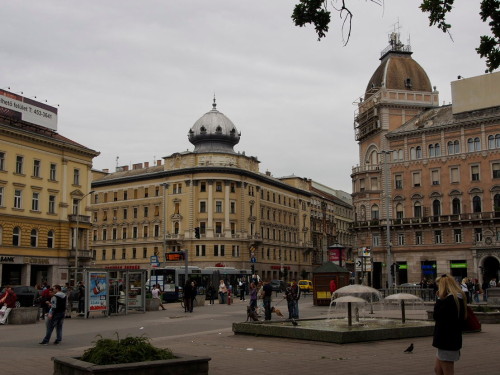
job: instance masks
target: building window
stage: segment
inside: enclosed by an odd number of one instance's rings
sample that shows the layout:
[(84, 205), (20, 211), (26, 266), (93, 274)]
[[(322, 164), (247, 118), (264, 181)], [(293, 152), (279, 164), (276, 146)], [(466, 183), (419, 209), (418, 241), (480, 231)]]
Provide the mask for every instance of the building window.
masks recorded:
[(454, 234), (454, 239), (455, 243), (461, 243), (462, 241), (462, 230), (460, 229), (455, 229), (453, 230)]
[(468, 144), (468, 150), (469, 152), (480, 151), (481, 149), (481, 145), (479, 137), (474, 137), (476, 138), (469, 138), (467, 142)]
[(54, 248), (54, 231), (50, 230), (47, 235), (47, 247), (50, 248)]
[(13, 246), (20, 246), (21, 240), (21, 230), (19, 227), (15, 227), (13, 230), (12, 243)]
[(478, 213), (482, 212), (482, 208), (481, 199), (479, 196), (474, 196), (472, 201), (473, 205), (473, 211), (474, 213)]
[[(72, 202), (72, 214), (74, 215), (78, 215), (79, 213), (79, 199), (73, 199)], [(107, 211), (104, 211), (104, 215), (103, 220), (107, 220)]]
[(57, 167), (55, 163), (51, 163), (50, 166), (49, 174), (49, 178), (51, 181), (55, 181), (56, 179), (56, 171)]
[(471, 180), (474, 181), (479, 181), (480, 179), (480, 174), (479, 165), (475, 165), (471, 166)]
[(201, 182), (200, 185), (200, 192), (206, 192), (206, 182)]
[(380, 246), (380, 235), (378, 234), (372, 234), (372, 246)]
[(371, 219), (374, 220), (379, 219), (379, 209), (378, 205), (372, 205), (371, 210)]
[(123, 215), (123, 219), (126, 220), (128, 215), (128, 211), (127, 208), (123, 208), (123, 212), (122, 210)]
[(222, 192), (222, 183), (220, 182), (216, 182), (216, 192)]
[(159, 237), (160, 233), (160, 227), (159, 225), (155, 225), (154, 228), (154, 236), (155, 238)]
[(117, 239), (117, 230), (118, 229), (114, 228), (112, 230), (112, 239), (115, 240)]
[(225, 245), (214, 245), (214, 256), (218, 256), (223, 257), (225, 256)]
[(433, 216), (437, 216), (436, 217), (441, 215), (441, 203), (438, 199), (434, 200), (432, 204), (433, 210)]
[(148, 226), (144, 226), (143, 229), (143, 236), (144, 238), (148, 238), (149, 234), (149, 228)]
[(452, 214), (455, 215), (459, 215), (461, 212), (461, 202), (459, 198), (454, 198), (452, 201)]
[(111, 259), (114, 260), (116, 259), (116, 249), (112, 249), (112, 252)]
[(500, 163), (493, 163), (492, 166), (492, 177), (495, 178), (500, 178)]
[(479, 242), (483, 240), (482, 232), (482, 228), (474, 228), (474, 240), (477, 242)]
[(205, 213), (207, 212), (207, 208), (206, 203), (205, 201), (200, 201), (199, 204), (199, 212), (201, 213)]
[(422, 216), (422, 210), (421, 203), (419, 202), (415, 202), (414, 205), (414, 217), (417, 218), (421, 218)]
[(5, 154), (4, 152), (0, 152), (0, 169), (1, 171), (5, 171)]
[(125, 228), (122, 228), (122, 239), (127, 239), (127, 228), (123, 227)]
[(105, 241), (107, 240), (107, 229), (103, 229), (102, 232), (102, 240)]
[(238, 245), (233, 245), (232, 248), (232, 257), (237, 258), (241, 257), (240, 256), (240, 249)]
[(405, 235), (402, 233), (398, 233), (398, 245), (400, 246), (405, 245)]
[(135, 225), (132, 229), (133, 229), (133, 234), (132, 238), (135, 239), (139, 238), (138, 237), (138, 229)]
[(440, 175), (439, 170), (432, 170), (431, 173), (431, 177), (432, 185), (439, 185), (440, 183)]
[(372, 190), (378, 190), (379, 188), (378, 179), (377, 177), (373, 177), (370, 179), (371, 189)]
[(103, 249), (102, 252), (102, 260), (106, 260), (106, 249)]
[(440, 230), (435, 230), (434, 233), (435, 242), (436, 244), (440, 244), (443, 243), (442, 235), (442, 231)]
[(143, 210), (144, 218), (147, 218), (149, 215), (149, 207), (145, 206), (144, 208), (143, 206)]
[(235, 193), (236, 191), (236, 185), (235, 183), (231, 183), (230, 186), (230, 191), (231, 193)]
[(15, 173), (18, 174), (23, 174), (23, 165), (24, 157), (22, 156), (17, 156), (16, 159), (16, 166)]
[(52, 195), (50, 195), (49, 198), (48, 208), (48, 212), (51, 214), (54, 214), (55, 212), (56, 200), (56, 196)]
[(448, 153), (449, 155), (458, 154), (460, 151), (459, 141), (457, 140), (453, 141), (449, 141), (447, 145), (448, 147)]
[(220, 222), (216, 222), (215, 225), (215, 233), (218, 234), (222, 234), (222, 223)]
[(22, 190), (18, 189), (15, 189), (14, 194), (14, 208), (21, 209), (22, 207)]
[(80, 170), (78, 169), (74, 169), (73, 178), (73, 185), (80, 185)]
[(206, 234), (206, 222), (200, 222), (199, 225), (200, 223), (199, 229), (200, 227), (200, 234), (201, 236), (205, 236)]
[(359, 184), (360, 188), (359, 190), (360, 192), (364, 192), (365, 190), (365, 179), (363, 178), (359, 180)]
[(216, 208), (215, 212), (218, 213), (222, 213), (222, 201), (216, 201)]
[(236, 202), (232, 201), (230, 203), (230, 212), (231, 214), (235, 214), (236, 212)]
[(174, 185), (173, 183), (173, 194), (180, 194), (182, 191), (182, 184), (178, 183), (180, 184), (175, 183)]
[(398, 219), (402, 219), (404, 216), (403, 205), (400, 203), (399, 202), (396, 206), (396, 218)]
[(450, 179), (451, 183), (459, 183), (459, 168), (457, 167), (453, 167), (451, 168), (450, 169)]
[(121, 258), (123, 260), (127, 259), (126, 258), (126, 249), (122, 249)]
[(422, 245), (423, 243), (423, 233), (421, 231), (417, 231), (416, 233), (415, 231), (415, 244), (418, 245)]
[(39, 160), (34, 160), (33, 169), (33, 177), (40, 177), (40, 169), (41, 161)]
[(144, 197), (147, 198), (149, 197), (149, 188), (145, 187), (147, 188), (144, 188)]
[(37, 192), (33, 192), (32, 195), (32, 211), (39, 211), (39, 195), (41, 195)]
[(30, 235), (30, 246), (33, 247), (37, 247), (38, 241), (38, 233), (36, 229), (32, 229)]
[(413, 172), (412, 174), (412, 178), (413, 186), (416, 187), (420, 187), (421, 185), (421, 176), (420, 172)]
[(206, 245), (196, 245), (196, 256), (201, 257), (205, 257), (206, 255)]
[(402, 189), (403, 187), (403, 180), (402, 175), (398, 174), (399, 175), (395, 175), (395, 188), (398, 189)]
[(491, 149), (500, 148), (500, 134), (496, 134), (495, 136), (492, 135), (488, 136), (488, 148)]
[(136, 219), (138, 218), (138, 209), (139, 208), (135, 207), (133, 209), (133, 218)]
[(146, 259), (147, 257), (147, 248), (143, 248), (143, 258)]

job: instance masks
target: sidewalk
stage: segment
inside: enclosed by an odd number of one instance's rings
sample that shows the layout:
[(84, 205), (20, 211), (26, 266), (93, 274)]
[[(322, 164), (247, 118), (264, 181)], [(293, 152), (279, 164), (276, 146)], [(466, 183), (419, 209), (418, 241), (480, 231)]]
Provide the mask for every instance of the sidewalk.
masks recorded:
[[(95, 338), (96, 334), (101, 333), (108, 338), (118, 332), (120, 336), (146, 334), (156, 346), (171, 348), (174, 352), (211, 357), (209, 374), (214, 375), (243, 374), (285, 374), (296, 375), (340, 373), (348, 374), (433, 374), (435, 350), (431, 345), (432, 337), (340, 345), (287, 339), (234, 335), (231, 330), (231, 323), (245, 321), (247, 302), (237, 300), (230, 306), (217, 304), (196, 308), (192, 314), (184, 313), (179, 304), (167, 304), (167, 311), (150, 312), (142, 314), (91, 319), (73, 318), (65, 322), (63, 343), (59, 346), (50, 345), (41, 348), (38, 344), (44, 329), (43, 323), (21, 326), (0, 326), (0, 367), (3, 374), (51, 374), (53, 370), (52, 356), (78, 356)], [(500, 325), (483, 325), (483, 333), (464, 334), (464, 346), (461, 359), (456, 366), (456, 374), (492, 375), (498, 373), (499, 363), (495, 354), (500, 340)], [(307, 297), (301, 300), (300, 311), (302, 318), (326, 317), (328, 308), (312, 306), (312, 298)], [(409, 310), (413, 318), (425, 317), (425, 310)], [(376, 310), (375, 315), (398, 315), (398, 311)], [(402, 353), (411, 342), (415, 348), (413, 355)], [(285, 313), (286, 305), (278, 299), (274, 302)]]

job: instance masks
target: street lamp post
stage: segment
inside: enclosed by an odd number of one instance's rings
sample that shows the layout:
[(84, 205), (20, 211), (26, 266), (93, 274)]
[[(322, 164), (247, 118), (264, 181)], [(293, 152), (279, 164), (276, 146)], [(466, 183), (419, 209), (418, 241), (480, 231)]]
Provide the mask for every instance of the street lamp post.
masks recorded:
[(394, 151), (390, 150), (383, 150), (378, 153), (384, 155), (383, 167), (384, 175), (384, 187), (386, 215), (386, 243), (387, 253), (386, 266), (387, 276), (388, 288), (392, 288), (392, 282), (391, 267), (392, 263), (391, 246), (391, 239), (390, 216), (390, 204), (389, 181), (389, 176), (388, 161), (389, 155)]
[(163, 259), (165, 259), (166, 249), (166, 231), (167, 211), (167, 190), (170, 184), (166, 183), (161, 183), (160, 186), (164, 187), (163, 196), (163, 222), (162, 229), (163, 233), (162, 240), (162, 249), (163, 253), (162, 255)]
[(77, 283), (78, 267), (78, 255), (79, 233), (79, 223), (80, 213), (79, 206), (81, 201), (86, 197), (95, 192), (92, 190), (86, 194), (81, 198), (77, 200), (76, 207), (76, 224), (75, 243), (74, 247), (75, 253), (75, 265), (74, 282), (75, 287)]

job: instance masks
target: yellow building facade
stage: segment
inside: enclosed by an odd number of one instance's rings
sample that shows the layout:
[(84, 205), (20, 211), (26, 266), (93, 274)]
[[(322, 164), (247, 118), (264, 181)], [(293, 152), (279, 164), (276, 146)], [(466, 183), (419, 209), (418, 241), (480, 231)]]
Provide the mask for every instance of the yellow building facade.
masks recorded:
[(183, 266), (184, 262), (165, 262), (165, 254), (176, 251), (187, 251), (190, 266), (209, 267), (232, 267), (256, 272), (264, 279), (295, 279), (310, 275), (313, 265), (314, 253), (324, 249), (314, 248), (311, 235), (311, 199), (316, 195), (310, 188), (310, 180), (292, 177), (280, 179), (259, 171), (258, 158), (235, 152), (233, 148), (239, 141), (240, 135), (233, 123), (217, 109), (214, 100), (213, 109), (201, 117), (189, 131), (188, 138), (195, 147), (194, 151), (175, 153), (152, 165), (147, 163), (118, 168), (116, 172), (97, 177), (91, 184), (95, 193), (92, 201), (93, 247), (96, 266), (112, 269), (151, 269), (151, 256), (159, 256), (160, 266), (171, 265)]
[[(16, 117), (13, 112), (0, 107), (0, 274), (2, 285), (34, 285), (45, 281), (51, 284), (69, 282), (74, 264), (75, 246), (80, 248), (83, 257), (90, 259), (89, 233), (90, 225), (89, 216), (85, 216), (85, 211), (89, 206), (90, 200), (85, 200), (80, 206), (80, 200), (90, 191), (92, 159), (99, 153), (60, 135), (57, 131)], [(10, 100), (21, 102), (28, 99), (2, 91), (3, 102)], [(77, 218), (80, 218), (78, 242), (76, 242)], [(43, 104), (30, 101), (34, 108), (43, 108)]]

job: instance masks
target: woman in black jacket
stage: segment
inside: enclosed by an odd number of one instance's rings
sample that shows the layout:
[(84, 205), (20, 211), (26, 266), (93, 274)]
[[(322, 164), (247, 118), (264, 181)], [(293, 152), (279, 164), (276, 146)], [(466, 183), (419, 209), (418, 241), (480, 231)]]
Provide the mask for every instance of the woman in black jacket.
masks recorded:
[(435, 366), (435, 373), (439, 375), (454, 375), (454, 362), (460, 358), (460, 350), (462, 346), (462, 329), (463, 323), (466, 317), (466, 297), (455, 279), (447, 275), (443, 275), (436, 280), (438, 287), (436, 303), (434, 307), (434, 314), (435, 325), (433, 341), (433, 346), (437, 348), (437, 352)]

